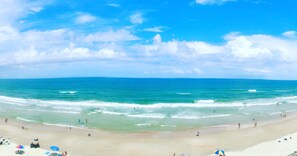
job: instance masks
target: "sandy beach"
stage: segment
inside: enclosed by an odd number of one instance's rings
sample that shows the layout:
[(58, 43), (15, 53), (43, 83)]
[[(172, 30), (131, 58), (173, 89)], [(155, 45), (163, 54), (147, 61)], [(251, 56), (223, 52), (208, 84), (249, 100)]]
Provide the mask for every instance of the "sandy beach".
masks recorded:
[[(11, 138), (11, 142), (28, 146), (34, 138), (38, 138), (42, 149), (41, 153), (45, 152), (52, 145), (59, 146), (62, 152), (67, 151), (72, 156), (106, 156), (110, 155), (145, 156), (154, 156), (175, 155), (187, 154), (193, 156), (199, 156), (210, 155), (218, 148), (224, 149), (227, 155), (241, 155), (245, 153), (256, 155), (262, 155), (261, 153), (270, 152), (270, 155), (280, 156), (280, 153), (287, 155), (297, 150), (297, 144), (291, 144), (296, 142), (297, 138), (297, 118), (292, 116), (285, 119), (280, 119), (276, 121), (268, 123), (258, 123), (258, 127), (254, 128), (252, 123), (242, 123), (242, 128), (238, 129), (237, 125), (227, 126), (222, 126), (192, 130), (168, 132), (149, 132), (135, 133), (109, 132), (100, 130), (73, 128), (70, 131), (69, 127), (60, 127), (10, 120), (6, 123), (1, 119), (0, 136)], [(6, 153), (12, 150), (4, 150), (1, 146), (0, 155), (14, 155), (14, 153)], [(284, 141), (284, 138), (293, 137), (290, 140)], [(197, 130), (200, 132), (200, 136), (196, 136)], [(29, 130), (22, 130), (22, 125)], [(279, 152), (272, 152), (271, 148)], [(277, 142), (278, 138), (281, 142)], [(262, 142), (273, 141), (266, 143)]]

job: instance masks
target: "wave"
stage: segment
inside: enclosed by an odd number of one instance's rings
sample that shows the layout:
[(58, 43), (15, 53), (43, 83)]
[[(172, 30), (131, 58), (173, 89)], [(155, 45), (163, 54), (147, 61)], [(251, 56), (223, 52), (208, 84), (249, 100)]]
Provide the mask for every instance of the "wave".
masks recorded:
[(114, 115), (126, 115), (123, 113), (116, 112), (108, 111), (97, 111), (97, 112), (105, 114)]
[(215, 103), (215, 101), (213, 100), (196, 100), (193, 102), (203, 104), (208, 104)]
[(273, 112), (268, 114), (272, 115), (279, 115), (283, 113), (284, 112)]
[(160, 125), (160, 127), (175, 127), (177, 126), (171, 125)]
[(82, 127), (80, 127), (66, 124), (55, 124), (43, 122), (42, 124), (45, 125), (52, 126), (61, 127), (70, 128), (68, 127), (80, 129), (84, 129), (86, 128), (83, 128), (83, 124)]
[(193, 93), (183, 92), (179, 92), (175, 94), (182, 95), (191, 95)]
[[(42, 107), (49, 107), (57, 111), (61, 111), (65, 110), (65, 113), (69, 112), (76, 113), (80, 113), (80, 110), (86, 107), (98, 108), (117, 109), (121, 109), (132, 110), (135, 108), (141, 109), (145, 109), (180, 108), (205, 108), (226, 107), (242, 107), (265, 106), (274, 105), (281, 104), (279, 105), (286, 104), (297, 104), (297, 96), (283, 97), (274, 98), (268, 99), (260, 99), (230, 102), (216, 102), (213, 100), (196, 100), (195, 103), (166, 103), (144, 104), (126, 103), (108, 102), (91, 100), (87, 101), (70, 101), (48, 100), (28, 99), (0, 96), (0, 100), (2, 104), (17, 105), (26, 106), (33, 106), (35, 109), (35, 106)], [(68, 111), (72, 109), (74, 111)]]
[(145, 114), (147, 113), (139, 114), (124, 113), (111, 111), (99, 110), (94, 111), (87, 114), (91, 115), (89, 114), (95, 114), (100, 113), (108, 115), (120, 115), (128, 117), (137, 118), (148, 118), (161, 119), (167, 117), (163, 114)]
[(165, 115), (161, 114), (140, 114), (134, 115), (130, 114), (125, 116), (136, 118), (149, 118), (158, 119), (162, 119), (166, 117)]
[(36, 123), (40, 123), (38, 121), (32, 120), (27, 119), (19, 117), (16, 117), (17, 120), (19, 120), (27, 122)]
[(230, 114), (220, 114), (218, 115), (214, 115), (204, 116), (190, 115), (176, 115), (172, 116), (172, 118), (179, 119), (200, 119), (215, 118), (228, 117), (232, 115)]
[(80, 114), (80, 112), (72, 111), (60, 111), (50, 110), (36, 109), (27, 109), (21, 108), (23, 109), (17, 108), (13, 108), (15, 109), (23, 111), (32, 111), (41, 112), (56, 113), (61, 114), (59, 113), (64, 114)]
[(253, 89), (249, 89), (248, 92), (253, 93), (257, 92), (257, 90)]
[(76, 94), (78, 92), (76, 91), (59, 91), (59, 93), (64, 94)]

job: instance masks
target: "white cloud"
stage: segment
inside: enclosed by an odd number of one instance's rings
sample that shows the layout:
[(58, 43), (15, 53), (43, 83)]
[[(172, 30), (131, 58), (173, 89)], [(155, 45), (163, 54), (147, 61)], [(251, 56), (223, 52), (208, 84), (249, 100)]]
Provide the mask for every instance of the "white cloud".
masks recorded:
[(89, 14), (83, 13), (85, 14), (80, 14), (77, 18), (76, 16), (75, 22), (78, 24), (83, 24), (92, 22), (96, 20), (96, 17)]
[(266, 69), (252, 68), (244, 68), (243, 70), (247, 71), (248, 73), (257, 74), (270, 74), (272, 72), (271, 69)]
[(121, 6), (120, 5), (115, 3), (108, 3), (110, 4), (106, 4), (106, 5), (117, 8)]
[(132, 15), (131, 14), (130, 19), (131, 23), (136, 24), (142, 24), (144, 20), (142, 14), (140, 13), (136, 13)]
[(39, 6), (38, 7), (34, 7), (30, 8), (31, 11), (36, 12), (40, 12), (43, 8)]
[(12, 40), (12, 39), (17, 37), (19, 33), (18, 30), (10, 26), (0, 26), (0, 42), (6, 41), (8, 40)]
[(7, 54), (2, 56), (2, 59), (0, 59), (0, 66), (15, 65), (39, 64), (55, 63), (60, 62), (72, 62), (79, 61), (94, 60), (111, 59), (118, 58), (122, 58), (126, 57), (125, 53), (121, 52), (118, 52), (112, 49), (104, 48), (101, 49), (97, 51), (91, 50), (89, 48), (79, 47), (75, 47), (75, 45), (71, 44), (67, 47), (58, 51), (39, 51), (33, 46), (27, 49), (23, 49), (11, 54)]
[(144, 31), (153, 32), (158, 32), (159, 33), (164, 31), (162, 29), (164, 28), (161, 26), (157, 26), (155, 27), (149, 28), (145, 28)]
[(215, 54), (223, 52), (224, 48), (225, 47), (213, 45), (204, 42), (194, 41), (186, 42), (188, 41), (182, 41), (174, 40), (166, 42), (162, 42), (161, 36), (162, 35), (158, 34), (153, 38), (153, 44), (151, 45), (147, 45), (141, 46), (140, 45), (139, 50), (143, 49), (147, 56), (162, 55), (170, 55), (181, 59), (186, 58), (194, 58), (203, 55)]
[(20, 18), (25, 17), (29, 14), (33, 12), (37, 12), (41, 10), (44, 2), (40, 1), (19, 0), (18, 0), (1, 0), (0, 5), (0, 21), (1, 25), (12, 25), (16, 23)]
[(162, 43), (162, 39), (160, 34), (158, 34), (154, 36), (153, 39), (154, 44), (157, 44)]
[(113, 42), (130, 41), (139, 40), (140, 38), (134, 35), (129, 31), (124, 29), (122, 29), (115, 31), (111, 30), (106, 32), (99, 32), (86, 36), (85, 41), (88, 42)]
[(235, 0), (195, 0), (195, 1), (197, 4), (206, 5), (221, 4), (226, 2), (237, 1)]
[(243, 36), (238, 36), (233, 39), (228, 41), (226, 46), (230, 51), (233, 56), (239, 58), (252, 58), (269, 57), (272, 55), (270, 49), (264, 46), (258, 45), (260, 44), (255, 43), (255, 40), (251, 40), (247, 37)]
[(195, 41), (191, 41), (193, 42), (187, 42), (186, 45), (189, 49), (191, 51), (197, 55), (212, 54), (220, 53), (223, 52), (224, 48), (219, 46), (213, 45), (203, 42)]
[(284, 37), (293, 38), (297, 38), (297, 32), (295, 31), (289, 31), (285, 32), (282, 34)]

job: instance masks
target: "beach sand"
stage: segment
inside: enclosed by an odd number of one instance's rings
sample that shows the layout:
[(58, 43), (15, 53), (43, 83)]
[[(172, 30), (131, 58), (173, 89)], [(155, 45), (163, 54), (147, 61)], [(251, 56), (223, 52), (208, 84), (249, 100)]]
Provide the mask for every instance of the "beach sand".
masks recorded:
[(272, 156), (287, 156), (295, 151), (297, 151), (297, 133), (294, 133), (277, 139), (272, 141), (261, 143), (252, 147), (246, 149), (242, 151), (232, 152), (228, 152), (228, 156), (251, 156), (251, 154), (254, 156), (263, 156), (267, 155)]
[[(290, 118), (282, 119), (278, 119), (274, 122), (264, 123), (258, 122), (258, 127), (254, 128), (252, 123), (242, 123), (242, 129), (238, 129), (236, 124), (228, 126), (221, 126), (191, 130), (162, 132), (149, 132), (135, 133), (111, 132), (100, 130), (73, 128), (52, 126), (33, 123), (28, 123), (20, 121), (9, 120), (8, 123), (4, 123), (4, 118), (0, 122), (0, 136), (6, 137), (10, 137), (12, 142), (24, 145), (29, 145), (34, 138), (39, 138), (40, 145), (44, 150), (48, 150), (51, 145), (59, 146), (62, 152), (66, 150), (71, 156), (112, 156), (116, 155), (131, 156), (171, 156), (175, 153), (178, 156), (182, 154), (187, 154), (191, 156), (202, 156), (211, 155), (218, 148), (224, 149), (228, 156), (242, 155), (241, 153), (249, 155), (257, 156), (259, 152), (266, 153), (273, 149), (279, 151), (287, 149), (286, 154), (297, 150), (297, 144), (293, 145), (288, 142), (296, 142), (297, 138), (297, 118), (292, 116)], [(286, 142), (282, 140), (281, 144), (275, 140), (284, 136), (288, 137), (292, 136), (292, 139)], [(9, 151), (0, 147), (0, 155), (10, 156)], [(272, 152), (269, 156), (283, 156), (276, 152)], [(196, 136), (197, 130), (200, 132), (200, 136)], [(22, 126), (29, 129), (23, 131)], [(87, 136), (90, 132), (91, 136)], [(238, 152), (232, 152), (230, 151), (240, 151)], [(273, 141), (266, 143), (262, 142)], [(29, 155), (34, 156), (34, 154)]]
[[(18, 149), (15, 147), (19, 146), (15, 143), (11, 142), (10, 145), (1, 145), (0, 148), (0, 155), (3, 156), (17, 156), (17, 154), (15, 154), (15, 151)], [(39, 149), (33, 149), (28, 146), (24, 146), (26, 147), (23, 149), (22, 149), (25, 153), (22, 155), (33, 156), (40, 156), (45, 155), (43, 154), (49, 151), (43, 149), (37, 148)]]

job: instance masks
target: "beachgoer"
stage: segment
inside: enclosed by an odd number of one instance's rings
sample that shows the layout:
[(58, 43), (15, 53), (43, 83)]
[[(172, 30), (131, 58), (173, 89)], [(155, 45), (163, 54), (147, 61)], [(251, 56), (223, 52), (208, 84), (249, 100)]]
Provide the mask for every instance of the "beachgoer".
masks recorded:
[(255, 122), (254, 127), (257, 127), (257, 122)]
[(22, 126), (22, 129), (25, 130), (24, 126)]
[(71, 130), (71, 127), (68, 128)]
[(238, 129), (240, 129), (241, 123), (238, 123)]
[(81, 120), (79, 118), (78, 121), (79, 125), (81, 122)]
[(88, 132), (88, 136), (91, 136), (90, 132), (89, 134)]
[(9, 122), (8, 121), (7, 117), (5, 120), (5, 123)]
[(198, 130), (196, 136), (199, 136), (200, 134), (200, 132)]

